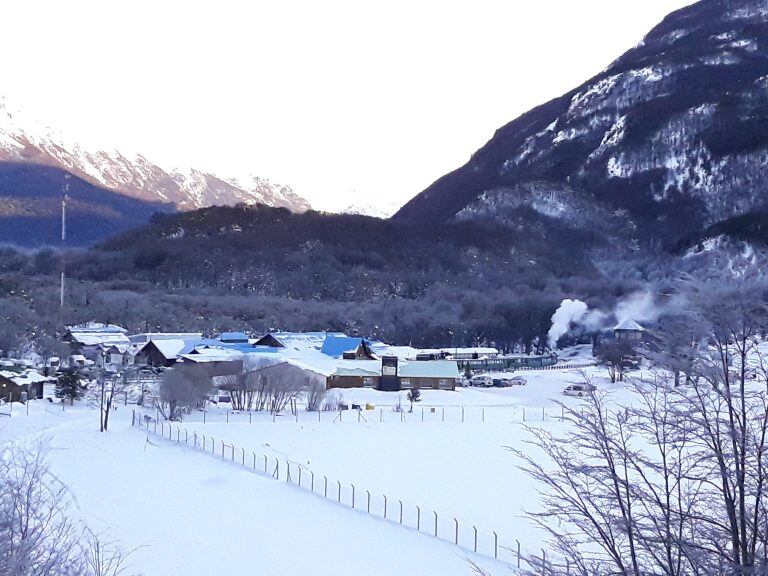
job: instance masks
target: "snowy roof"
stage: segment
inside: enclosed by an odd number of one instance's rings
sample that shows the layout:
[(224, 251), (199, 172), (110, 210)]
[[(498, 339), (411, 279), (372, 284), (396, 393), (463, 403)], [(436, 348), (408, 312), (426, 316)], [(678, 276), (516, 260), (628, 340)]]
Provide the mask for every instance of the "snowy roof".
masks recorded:
[(339, 366), (331, 376), (352, 376), (373, 377), (377, 377), (381, 375), (380, 364), (377, 371), (361, 367), (349, 366)]
[(613, 328), (618, 331), (646, 331), (643, 327), (635, 321), (628, 318), (626, 318)]
[(27, 371), (21, 374), (9, 371), (0, 371), (0, 376), (1, 376), (9, 380), (18, 386), (23, 386), (36, 383), (49, 381), (50, 379), (34, 371)]
[(245, 333), (241, 332), (223, 332), (218, 336), (218, 340), (222, 342), (226, 342), (249, 343), (249, 337)]
[(337, 332), (326, 332), (273, 332), (266, 335), (262, 338), (269, 336), (273, 338), (284, 347), (291, 348), (295, 350), (307, 350), (309, 349), (320, 350), (328, 336), (346, 337), (345, 334)]
[(71, 333), (77, 332), (104, 333), (116, 333), (125, 334), (127, 330), (117, 325), (108, 324), (104, 324), (96, 322), (86, 322), (88, 323), (77, 325), (67, 326), (67, 331)]
[(203, 348), (197, 348), (187, 354), (182, 354), (182, 358), (196, 363), (205, 362), (215, 362), (241, 360), (242, 358), (242, 353), (224, 348), (217, 348), (205, 347)]
[(151, 341), (168, 340), (183, 340), (202, 339), (202, 333), (140, 333), (138, 334), (134, 334), (129, 336), (130, 341), (136, 344), (147, 343)]
[(398, 368), (398, 376), (405, 378), (436, 378), (455, 379), (460, 377), (458, 366), (455, 361), (443, 360), (435, 360), (431, 361), (418, 361), (401, 363)]
[(166, 340), (153, 340), (152, 343), (164, 358), (168, 360), (173, 360), (183, 353), (188, 353), (192, 351), (193, 347), (193, 343), (180, 339), (170, 339)]
[(380, 343), (372, 343), (371, 348), (378, 356), (395, 356), (402, 360), (415, 358), (418, 352), (418, 349), (408, 346), (392, 346)]
[(90, 323), (85, 325), (73, 326), (68, 327), (67, 332), (67, 336), (73, 341), (86, 346), (95, 346), (103, 344), (130, 344), (130, 341), (126, 335), (126, 330), (119, 326), (94, 323)]

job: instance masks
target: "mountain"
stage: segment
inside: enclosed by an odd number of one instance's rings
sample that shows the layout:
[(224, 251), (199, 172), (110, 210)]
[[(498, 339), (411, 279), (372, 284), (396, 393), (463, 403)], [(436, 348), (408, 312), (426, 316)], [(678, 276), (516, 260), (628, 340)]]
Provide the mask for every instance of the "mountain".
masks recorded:
[(695, 242), (713, 230), (728, 230), (728, 220), (766, 212), (768, 200), (768, 4), (763, 0), (704, 0), (669, 15), (637, 45), (592, 79), (559, 98), (534, 109), (499, 129), (490, 141), (473, 155), (467, 164), (439, 179), (395, 214), (395, 220), (431, 223), (467, 220), (492, 220), (523, 230), (533, 225), (556, 225), (600, 232), (611, 245), (630, 251), (680, 248), (681, 241)]
[(67, 246), (87, 246), (115, 233), (142, 225), (155, 213), (172, 210), (172, 205), (153, 203), (123, 195), (111, 190), (97, 186), (60, 168), (27, 162), (23, 163), (0, 162), (0, 243), (8, 243), (31, 247), (43, 245), (59, 245), (61, 241), (61, 202), (63, 193), (68, 194), (67, 213)]
[[(203, 171), (192, 169), (184, 172), (176, 170), (167, 171), (141, 155), (130, 158), (117, 151), (89, 151), (78, 145), (65, 142), (64, 138), (50, 130), (23, 125), (0, 99), (0, 162), (13, 168), (5, 174), (6, 179), (19, 172), (18, 164), (61, 169), (95, 188), (109, 190), (148, 205), (163, 205), (165, 209), (190, 210), (211, 205), (264, 204), (281, 207), (300, 212), (310, 208), (308, 202), (293, 192), (290, 187), (274, 184), (262, 178), (254, 177), (245, 182), (222, 178)], [(23, 193), (20, 182), (15, 187), (7, 180), (4, 188), (9, 195), (1, 200), (6, 203), (11, 202)], [(45, 195), (63, 193), (58, 189), (45, 190)], [(105, 208), (111, 204), (113, 197), (105, 197)], [(97, 202), (96, 198), (89, 197), (89, 203)], [(126, 215), (126, 220), (131, 220), (134, 215)]]
[(345, 214), (367, 216), (384, 219), (389, 218), (400, 208), (400, 204), (391, 202), (387, 202), (380, 205), (368, 203), (359, 203), (351, 204), (338, 213)]

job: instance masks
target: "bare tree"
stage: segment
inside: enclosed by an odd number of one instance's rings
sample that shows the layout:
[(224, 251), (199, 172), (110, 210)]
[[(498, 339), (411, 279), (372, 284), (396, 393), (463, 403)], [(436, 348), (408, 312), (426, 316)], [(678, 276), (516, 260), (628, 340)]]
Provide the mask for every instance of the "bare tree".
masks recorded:
[(530, 516), (549, 533), (554, 546), (568, 564), (530, 559), (538, 574), (619, 574), (633, 576), (662, 574), (676, 576), (728, 574), (736, 576), (768, 575), (768, 513), (766, 455), (768, 451), (768, 366), (761, 347), (766, 324), (764, 283), (743, 279), (730, 283), (684, 285), (685, 295), (697, 310), (693, 320), (707, 337), (686, 349), (684, 384), (671, 369), (660, 370), (650, 378), (630, 383), (636, 400), (623, 408), (598, 394), (591, 395), (583, 411), (563, 407), (564, 418), (571, 424), (564, 437), (537, 430), (532, 442), (545, 453), (545, 460), (517, 450), (523, 468), (542, 485), (542, 508)]
[(327, 393), (327, 391), (325, 383), (319, 381), (315, 381), (310, 384), (307, 394), (307, 411), (313, 412), (320, 410)]
[(296, 399), (302, 392), (310, 387), (312, 380), (303, 369), (288, 363), (282, 363), (264, 370), (267, 379), (265, 389), (267, 410), (274, 414), (281, 412), (289, 402)]
[(85, 540), (84, 551), (85, 562), (88, 572), (88, 576), (120, 576), (125, 574), (130, 569), (127, 563), (128, 558), (136, 549), (125, 552), (116, 542), (104, 540), (102, 536), (86, 528), (83, 535)]
[(70, 500), (65, 486), (50, 474), (40, 454), (32, 455), (16, 450), (7, 450), (0, 459), (0, 545), (0, 574), (18, 576), (85, 576), (87, 572), (76, 537), (76, 526), (66, 513)]
[(212, 382), (207, 369), (203, 366), (182, 364), (164, 372), (159, 386), (156, 406), (166, 420), (178, 420), (185, 409), (190, 409), (201, 404), (205, 396), (212, 389)]

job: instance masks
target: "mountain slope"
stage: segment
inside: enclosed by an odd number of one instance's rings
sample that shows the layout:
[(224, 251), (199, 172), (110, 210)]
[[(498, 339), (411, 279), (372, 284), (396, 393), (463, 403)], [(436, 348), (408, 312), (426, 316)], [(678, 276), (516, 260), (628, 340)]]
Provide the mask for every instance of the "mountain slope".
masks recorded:
[(307, 201), (294, 193), (289, 187), (278, 185), (257, 177), (243, 183), (233, 180), (226, 180), (206, 172), (192, 169), (187, 172), (165, 170), (141, 155), (131, 159), (117, 151), (88, 151), (77, 145), (68, 144), (59, 136), (46, 129), (38, 129), (21, 125), (0, 99), (0, 161), (15, 163), (25, 162), (60, 168), (96, 186), (109, 189), (146, 202), (169, 204), (180, 210), (188, 210), (213, 205), (254, 204), (258, 203), (287, 208), (299, 212), (309, 209)]
[(59, 245), (61, 230), (61, 199), (65, 192), (70, 198), (67, 207), (67, 246), (87, 246), (107, 236), (145, 223), (154, 212), (173, 210), (171, 206), (148, 202), (122, 195), (107, 189), (98, 187), (59, 168), (30, 163), (16, 163), (0, 162), (0, 243), (11, 243), (24, 246)]
[(608, 69), (574, 90), (523, 115), (502, 128), (464, 166), (440, 179), (402, 208), (393, 218), (404, 221), (439, 222), (468, 219), (487, 219), (523, 227), (522, 211), (527, 210), (585, 229), (599, 230), (616, 244), (635, 250), (645, 247), (674, 246), (680, 239), (692, 237), (721, 221), (766, 209), (768, 202), (768, 172), (764, 168), (768, 153), (768, 5), (762, 0), (704, 0), (670, 15), (640, 43), (613, 63)]

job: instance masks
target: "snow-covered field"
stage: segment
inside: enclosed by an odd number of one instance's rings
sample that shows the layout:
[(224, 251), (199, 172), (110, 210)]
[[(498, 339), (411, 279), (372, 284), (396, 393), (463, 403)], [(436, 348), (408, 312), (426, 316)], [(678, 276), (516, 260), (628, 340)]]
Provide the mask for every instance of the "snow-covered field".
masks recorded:
[[(289, 415), (273, 420), (231, 414), (227, 424), (225, 407), (208, 411), (204, 425), (200, 414), (181, 425), (182, 432), (216, 438), (218, 456), (211, 456), (131, 426), (131, 407), (119, 406), (108, 434), (98, 433), (98, 413), (89, 407), (62, 408), (43, 402), (32, 402), (29, 416), (15, 408), (13, 417), (0, 417), (0, 441), (33, 448), (40, 443), (54, 474), (69, 486), (76, 503), (76, 512), (96, 531), (105, 531), (128, 548), (141, 547), (130, 557), (134, 570), (144, 573), (195, 576), (212, 574), (375, 574), (410, 573), (473, 574), (468, 558), (495, 575), (514, 572), (516, 539), (530, 553), (546, 545), (522, 515), (522, 509), (536, 507), (536, 488), (516, 467), (516, 460), (506, 447), (525, 448), (531, 434), (521, 422), (524, 406), (527, 424), (555, 429), (562, 426), (554, 399), (576, 404), (580, 400), (562, 397), (562, 388), (581, 379), (576, 371), (526, 372), (527, 386), (502, 389), (459, 389), (455, 392), (423, 390), (421, 403), (402, 420), (392, 409), (398, 395), (370, 390), (343, 390), (345, 403), (376, 404), (376, 410), (362, 412), (359, 423), (356, 411), (344, 412), (342, 422), (332, 420), (337, 414), (301, 414), (298, 423)], [(250, 465), (253, 453), (258, 454), (257, 468), (263, 472), (263, 456), (267, 455), (270, 474), (277, 458), (284, 478), (286, 462), (293, 467), (292, 485), (249, 471), (240, 465), (221, 461), (218, 445), (222, 440)], [(399, 500), (403, 500), (404, 524), (415, 526), (416, 505), (421, 508), (421, 530), (399, 526)], [(493, 561), (493, 531), (498, 532), (501, 562)], [(460, 547), (453, 546), (455, 519), (459, 522)], [(478, 530), (478, 555), (473, 554), (473, 524)], [(438, 513), (440, 539), (434, 539), (434, 510)], [(329, 499), (322, 498), (324, 476), (329, 478)], [(384, 493), (388, 499), (388, 521), (382, 520)], [(355, 510), (350, 509), (351, 484), (356, 486)], [(299, 465), (303, 468), (302, 488), (295, 486)], [(315, 473), (314, 496), (309, 489), (309, 470)], [(342, 484), (342, 504), (335, 503), (339, 480)], [(366, 514), (368, 490), (371, 494), (371, 515)], [(601, 389), (611, 387), (600, 380)]]

